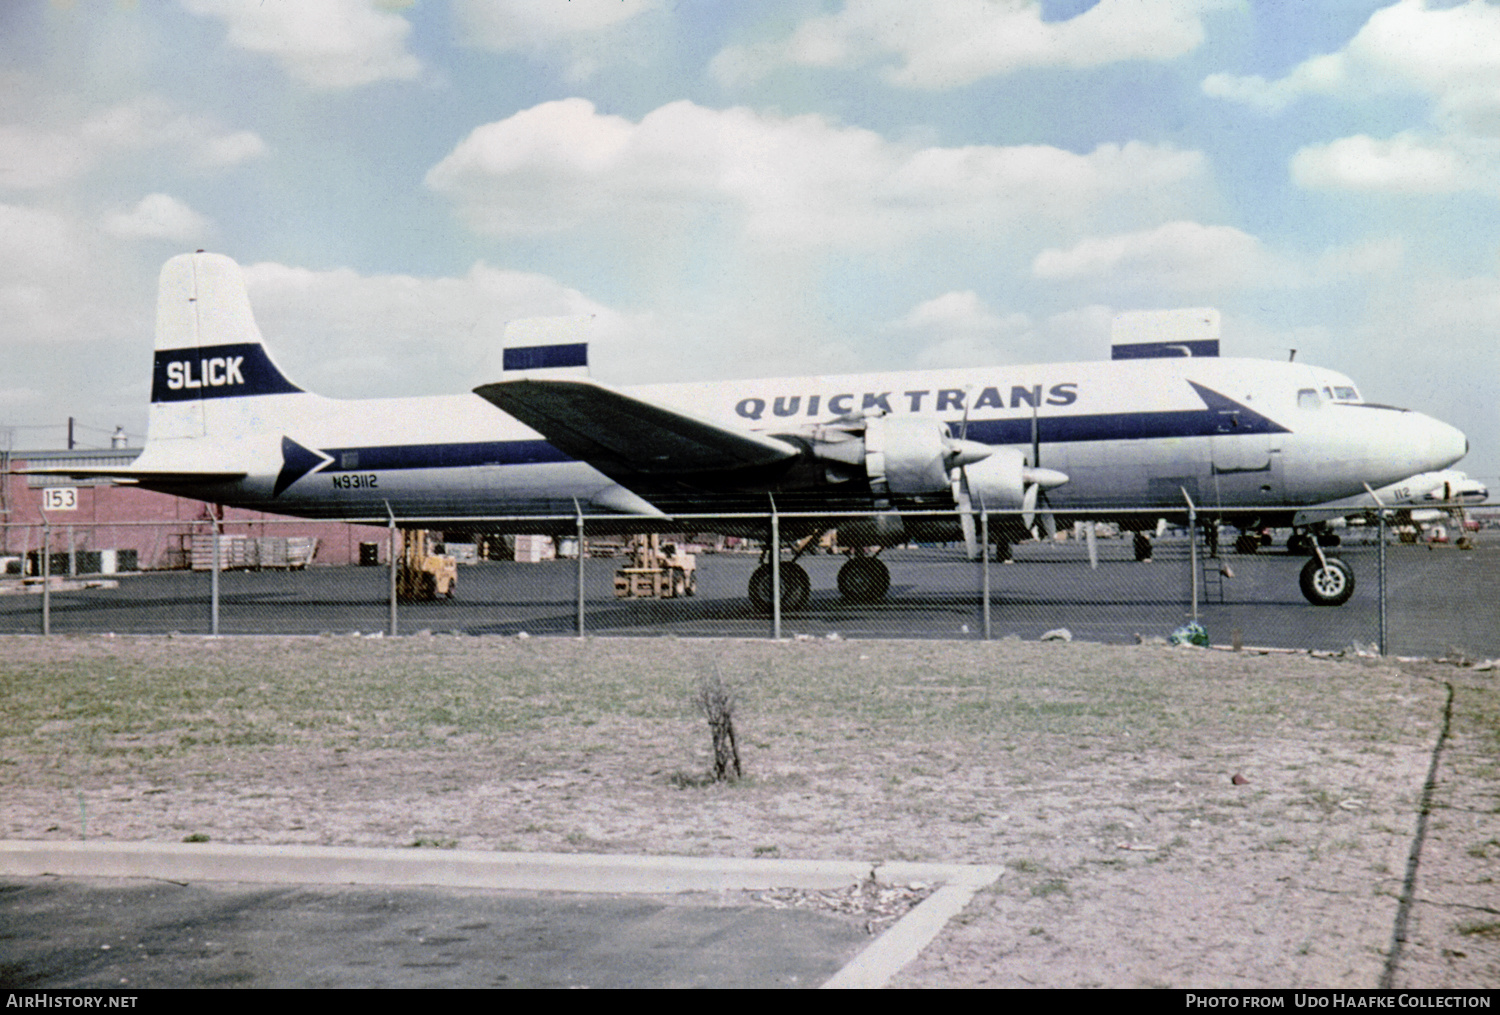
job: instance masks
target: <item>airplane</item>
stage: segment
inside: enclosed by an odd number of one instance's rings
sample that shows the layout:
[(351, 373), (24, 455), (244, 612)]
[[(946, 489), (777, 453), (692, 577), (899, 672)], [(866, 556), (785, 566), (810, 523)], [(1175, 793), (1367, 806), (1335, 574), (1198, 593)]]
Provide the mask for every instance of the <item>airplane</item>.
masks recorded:
[[(1469, 443), (1458, 429), (1417, 412), (1364, 402), (1347, 376), (1300, 363), (1218, 357), (1217, 341), (1118, 344), (1110, 361), (611, 387), (587, 377), (587, 345), (575, 342), (505, 348), (501, 380), (452, 396), (342, 400), (321, 397), (294, 384), (273, 361), (255, 323), (241, 271), (230, 257), (201, 252), (171, 258), (161, 271), (147, 442), (127, 467), (33, 469), (50, 474), (102, 476), (205, 501), (303, 517), (441, 522), (451, 528), (504, 515), (504, 531), (563, 534), (564, 518), (586, 514), (591, 531), (636, 532), (680, 528), (675, 515), (756, 515), (714, 523), (717, 530), (768, 539), (768, 511), (787, 514), (750, 582), (750, 599), (763, 609), (773, 606), (772, 556), (791, 546), (792, 561), (780, 564), (780, 604), (790, 610), (807, 604), (811, 583), (796, 557), (833, 529), (841, 546), (860, 547), (839, 571), (838, 588), (850, 601), (879, 601), (891, 582), (879, 550), (910, 540), (961, 540), (974, 557), (982, 518), (1001, 553), (1060, 511), (1144, 533), (1164, 517), (1184, 518), (1186, 502), (1240, 527), (1292, 524), (1292, 507), (1320, 504), (1451, 464), (1466, 455)], [(1299, 580), (1310, 603), (1337, 606), (1353, 593), (1353, 570), (1318, 550)]]
[[(1328, 530), (1343, 524), (1353, 518), (1373, 525), (1377, 512), (1384, 510), (1393, 525), (1422, 527), (1445, 520), (1468, 505), (1485, 503), (1488, 499), (1488, 491), (1484, 484), (1461, 471), (1447, 469), (1419, 474), (1365, 493), (1319, 506), (1317, 510), (1298, 512), (1293, 519), (1294, 531), (1288, 542), (1288, 551), (1295, 553), (1310, 553), (1313, 538), (1326, 547), (1338, 545), (1338, 536)], [(1329, 509), (1344, 509), (1340, 513)]]

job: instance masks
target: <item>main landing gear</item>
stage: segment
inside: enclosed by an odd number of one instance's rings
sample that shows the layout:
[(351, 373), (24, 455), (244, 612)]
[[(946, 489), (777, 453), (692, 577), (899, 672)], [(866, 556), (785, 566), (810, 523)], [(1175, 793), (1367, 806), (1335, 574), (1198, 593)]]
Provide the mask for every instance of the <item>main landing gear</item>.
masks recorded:
[[(848, 602), (860, 604), (876, 603), (884, 599), (890, 587), (891, 579), (888, 567), (875, 556), (850, 556), (840, 568), (837, 579), (840, 592)], [(800, 552), (790, 561), (780, 564), (781, 607), (784, 612), (804, 609), (810, 601), (810, 579), (804, 568), (796, 562)], [(770, 611), (773, 595), (772, 565), (763, 553), (763, 561), (751, 575), (748, 590), (749, 599), (758, 610)]]
[[(780, 564), (780, 603), (782, 611), (795, 611), (805, 608), (810, 598), (810, 580), (805, 570), (794, 561)], [(762, 563), (751, 575), (748, 592), (751, 601), (757, 609), (767, 611), (771, 609), (773, 597), (773, 584), (772, 567), (771, 563)]]
[(840, 568), (837, 579), (840, 592), (846, 600), (856, 603), (874, 603), (883, 599), (890, 588), (890, 573), (888, 567), (876, 557), (852, 556)]

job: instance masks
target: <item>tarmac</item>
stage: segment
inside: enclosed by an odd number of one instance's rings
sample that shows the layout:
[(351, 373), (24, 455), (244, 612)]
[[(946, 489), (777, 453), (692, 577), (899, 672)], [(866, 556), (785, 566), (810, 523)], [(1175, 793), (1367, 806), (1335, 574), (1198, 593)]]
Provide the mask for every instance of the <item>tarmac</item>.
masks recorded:
[[(1311, 607), (1297, 589), (1298, 573), (1308, 559), (1279, 550), (1202, 560), (1198, 577), (1198, 609), (1192, 610), (1193, 574), (1186, 539), (1158, 540), (1152, 564), (1136, 563), (1129, 539), (1100, 540), (1096, 569), (1078, 541), (1018, 544), (1011, 564), (989, 565), (990, 610), (984, 609), (982, 568), (954, 549), (894, 549), (881, 555), (893, 573), (890, 595), (880, 604), (850, 604), (836, 590), (840, 556), (810, 555), (800, 558), (813, 583), (809, 605), (781, 617), (782, 637), (983, 639), (1017, 636), (1029, 641), (1062, 626), (1082, 641), (1122, 644), (1169, 634), (1195, 614), (1216, 644), (1229, 645), (1237, 632), (1244, 645), (1328, 651), (1380, 642), (1382, 617), (1377, 546), (1351, 534), (1337, 552), (1358, 575), (1352, 600), (1339, 608)], [(1500, 657), (1500, 529), (1477, 533), (1475, 550), (1393, 544), (1388, 549), (1385, 614), (1387, 654), (1432, 657), (1459, 651), (1476, 658)], [(388, 633), (391, 618), (388, 569), (376, 567), (314, 567), (302, 572), (238, 571), (221, 575), (220, 634)], [(461, 567), (456, 598), (399, 605), (398, 633), (449, 632), (477, 635), (579, 636), (578, 562), (559, 559), (538, 564), (494, 562)], [(620, 558), (585, 560), (583, 633), (589, 636), (771, 637), (772, 618), (750, 607), (745, 590), (758, 559), (754, 554), (700, 555), (696, 597), (663, 601), (615, 599), (612, 583)], [(150, 572), (119, 576), (116, 588), (59, 589), (49, 597), (47, 622), (52, 634), (208, 634), (212, 629), (208, 572)], [(38, 633), (43, 627), (41, 595), (0, 595), (0, 633)]]
[[(0, 841), (0, 983), (10, 989), (149, 989), (169, 987), (787, 987), (878, 988), (890, 982), (982, 888), (1000, 879), (1001, 867), (823, 861), (171, 843)], [(871, 935), (867, 920), (787, 902), (876, 892), (896, 885), (922, 900), (879, 934)]]

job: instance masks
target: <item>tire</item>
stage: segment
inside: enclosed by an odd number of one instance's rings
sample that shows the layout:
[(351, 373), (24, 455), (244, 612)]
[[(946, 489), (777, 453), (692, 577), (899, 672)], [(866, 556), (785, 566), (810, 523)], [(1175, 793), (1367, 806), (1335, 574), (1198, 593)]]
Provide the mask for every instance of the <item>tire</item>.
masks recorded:
[(1338, 606), (1347, 602), (1352, 595), (1355, 587), (1355, 577), (1352, 569), (1339, 558), (1327, 557), (1325, 567), (1315, 556), (1303, 568), (1300, 575), (1301, 592), (1310, 603), (1320, 606)]
[(1259, 536), (1249, 533), (1242, 534), (1236, 539), (1235, 546), (1235, 551), (1239, 554), (1244, 555), (1255, 554), (1259, 550), (1261, 543)]
[[(800, 565), (789, 563), (781, 565), (781, 607), (784, 612), (800, 610), (806, 606), (810, 598), (810, 581), (805, 570)], [(767, 612), (771, 610), (772, 594), (772, 565), (765, 564), (758, 567), (751, 577), (748, 592), (751, 602), (757, 609)]]
[(884, 599), (890, 585), (890, 572), (881, 560), (869, 557), (851, 557), (840, 569), (838, 576), (838, 587), (844, 598), (856, 603), (873, 603)]

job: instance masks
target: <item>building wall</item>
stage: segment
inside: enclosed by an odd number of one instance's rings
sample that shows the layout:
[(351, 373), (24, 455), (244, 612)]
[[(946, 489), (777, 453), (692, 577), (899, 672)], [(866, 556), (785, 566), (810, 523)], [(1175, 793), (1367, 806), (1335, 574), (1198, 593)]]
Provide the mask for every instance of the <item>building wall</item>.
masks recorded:
[[(52, 553), (67, 553), (70, 545), (76, 550), (134, 549), (143, 570), (188, 567), (187, 553), (193, 532), (203, 533), (214, 512), (221, 510), (204, 502), (112, 483), (93, 485), (53, 478), (29, 477), (21, 473), (30, 461), (20, 453), (10, 457), (9, 469), (0, 475), (0, 511), (0, 556), (18, 556), (41, 548), (43, 520), (50, 522)], [(225, 533), (258, 536), (310, 536), (319, 539), (314, 565), (358, 564), (360, 542), (378, 542), (381, 562), (387, 561), (388, 531), (383, 527), (300, 519), (244, 509), (224, 508), (221, 512)], [(43, 500), (46, 487), (66, 486), (76, 490), (76, 506), (69, 510), (44, 511)], [(58, 456), (46, 454), (49, 464)]]

